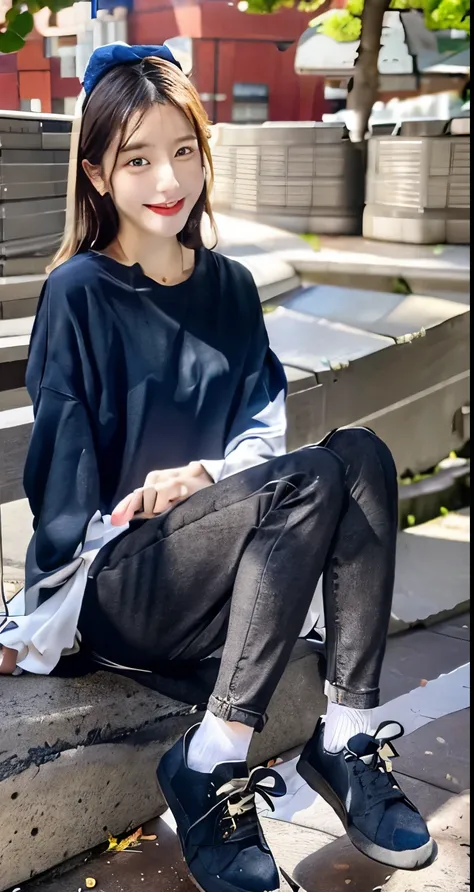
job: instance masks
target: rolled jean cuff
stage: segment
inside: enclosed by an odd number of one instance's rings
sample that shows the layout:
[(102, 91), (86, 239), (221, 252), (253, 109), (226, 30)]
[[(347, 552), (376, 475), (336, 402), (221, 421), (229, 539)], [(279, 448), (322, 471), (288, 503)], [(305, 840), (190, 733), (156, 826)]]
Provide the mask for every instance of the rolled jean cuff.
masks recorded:
[(375, 708), (379, 705), (380, 699), (380, 691), (378, 688), (370, 691), (362, 692), (352, 692), (338, 685), (326, 681), (324, 692), (330, 702), (356, 709), (364, 709), (366, 710)]
[(252, 728), (257, 732), (261, 732), (267, 721), (267, 714), (262, 715), (254, 711), (249, 710), (242, 706), (233, 704), (226, 700), (220, 699), (211, 694), (207, 707), (210, 712), (217, 717), (229, 722), (238, 722)]

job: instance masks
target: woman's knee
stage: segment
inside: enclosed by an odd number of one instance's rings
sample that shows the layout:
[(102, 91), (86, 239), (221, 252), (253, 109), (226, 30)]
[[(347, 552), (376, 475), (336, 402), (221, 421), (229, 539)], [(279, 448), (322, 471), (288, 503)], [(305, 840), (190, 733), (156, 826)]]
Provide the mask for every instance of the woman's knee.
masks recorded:
[(340, 428), (332, 434), (327, 444), (329, 449), (334, 450), (346, 462), (356, 458), (365, 460), (369, 457), (377, 457), (388, 470), (395, 471), (394, 459), (388, 445), (376, 434), (366, 427)]
[(301, 452), (304, 458), (307, 473), (310, 479), (314, 480), (318, 479), (321, 483), (324, 489), (331, 493), (335, 490), (340, 490), (344, 487), (345, 469), (344, 463), (340, 457), (330, 449), (324, 446), (311, 446), (302, 448)]

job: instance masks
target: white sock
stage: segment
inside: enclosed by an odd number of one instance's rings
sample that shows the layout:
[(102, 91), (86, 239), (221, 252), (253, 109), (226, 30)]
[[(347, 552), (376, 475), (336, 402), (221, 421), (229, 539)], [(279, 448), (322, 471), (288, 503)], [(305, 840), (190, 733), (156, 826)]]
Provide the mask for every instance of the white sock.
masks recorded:
[(337, 704), (329, 701), (326, 715), (324, 721), (324, 746), (327, 751), (335, 753), (340, 752), (347, 744), (350, 738), (360, 733), (373, 734), (375, 730), (372, 723), (372, 710), (366, 710), (356, 709)]
[(232, 722), (226, 722), (207, 710), (202, 722), (191, 741), (188, 752), (188, 768), (204, 773), (211, 773), (219, 762), (246, 761), (253, 733), (253, 729), (240, 723)]

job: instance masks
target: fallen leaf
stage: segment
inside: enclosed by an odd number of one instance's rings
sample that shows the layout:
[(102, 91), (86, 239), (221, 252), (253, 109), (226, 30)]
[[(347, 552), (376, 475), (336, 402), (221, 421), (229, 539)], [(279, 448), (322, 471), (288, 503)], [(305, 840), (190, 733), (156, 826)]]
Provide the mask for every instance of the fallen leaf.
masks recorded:
[(86, 889), (87, 888), (91, 889), (95, 887), (97, 883), (96, 879), (91, 877), (87, 877), (85, 880)]
[(421, 679), (420, 681), (420, 685), (421, 687), (425, 687), (428, 683), (428, 680), (426, 679)]
[(106, 851), (122, 852), (128, 848), (134, 846), (138, 841), (142, 835), (142, 826), (134, 832), (119, 842), (115, 837), (109, 835), (108, 840), (108, 847)]
[(106, 850), (107, 852), (115, 850), (118, 844), (118, 840), (110, 834), (108, 837), (108, 846)]
[(117, 844), (116, 849), (117, 852), (126, 850), (128, 847), (132, 847), (134, 843), (138, 841), (142, 834), (142, 826), (133, 833)]
[(149, 841), (154, 841), (157, 839), (157, 835), (153, 834), (151, 835), (143, 835), (139, 838), (142, 840)]

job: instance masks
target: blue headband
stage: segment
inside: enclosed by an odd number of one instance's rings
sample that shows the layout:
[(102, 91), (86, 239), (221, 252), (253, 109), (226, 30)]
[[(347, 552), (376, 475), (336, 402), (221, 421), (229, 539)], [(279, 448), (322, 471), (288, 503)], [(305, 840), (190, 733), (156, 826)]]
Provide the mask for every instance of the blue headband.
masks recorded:
[(180, 63), (176, 60), (170, 50), (165, 46), (129, 46), (125, 44), (116, 43), (100, 47), (93, 52), (90, 58), (84, 75), (83, 86), (87, 98), (94, 88), (107, 72), (119, 65), (137, 63), (145, 58), (152, 57), (159, 58), (175, 65), (182, 71)]

